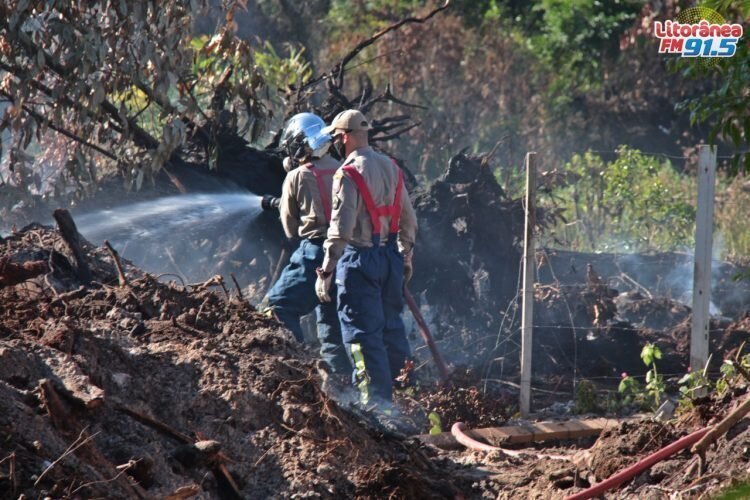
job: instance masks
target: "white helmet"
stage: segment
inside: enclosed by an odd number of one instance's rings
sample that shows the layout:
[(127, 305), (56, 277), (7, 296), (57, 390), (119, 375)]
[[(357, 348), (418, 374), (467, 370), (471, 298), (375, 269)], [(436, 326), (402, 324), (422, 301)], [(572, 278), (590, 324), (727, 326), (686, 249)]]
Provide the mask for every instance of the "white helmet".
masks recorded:
[(321, 131), (325, 126), (323, 119), (312, 113), (299, 113), (291, 118), (287, 123), (281, 137), (280, 146), (284, 149), (294, 165), (289, 167), (295, 166), (301, 161), (316, 158), (321, 158), (328, 152), (332, 139), (330, 135)]

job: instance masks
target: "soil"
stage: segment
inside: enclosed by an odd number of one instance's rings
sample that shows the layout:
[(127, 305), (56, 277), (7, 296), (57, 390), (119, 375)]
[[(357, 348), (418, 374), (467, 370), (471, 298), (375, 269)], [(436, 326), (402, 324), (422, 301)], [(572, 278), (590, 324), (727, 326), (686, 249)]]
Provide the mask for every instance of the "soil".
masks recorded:
[[(546, 444), (545, 453), (568, 455), (569, 461), (539, 457), (537, 446), (518, 458), (496, 453), (434, 450), (404, 435), (428, 432), (432, 425), (427, 415), (436, 413), (445, 432), (458, 420), (472, 428), (507, 424), (517, 409), (518, 313), (512, 306), (517, 281), (519, 204), (505, 197), (478, 157), (457, 157), (442, 180), (418, 194), (416, 206), (423, 230), (412, 289), (453, 371), (449, 385), (436, 385), (433, 365), (421, 343), (415, 340), (417, 385), (398, 392), (396, 426), (390, 426), (354, 406), (355, 392), (342, 381), (330, 376), (311, 348), (297, 343), (281, 325), (257, 313), (228, 283), (214, 279), (194, 284), (166, 283), (123, 260), (128, 283), (120, 287), (112, 258), (105, 249), (82, 243), (94, 281), (86, 287), (77, 281), (67, 246), (55, 230), (34, 224), (0, 240), (0, 263), (14, 275), (0, 277), (0, 497), (217, 498), (309, 497), (414, 498), (561, 498), (604, 478), (682, 436), (723, 416), (746, 389), (737, 380), (722, 398), (696, 401), (694, 408), (668, 424), (642, 420), (604, 433), (593, 446), (585, 441)], [(673, 297), (648, 297), (659, 289), (619, 261), (609, 266), (603, 256), (576, 255), (568, 272), (561, 272), (559, 253), (539, 252), (539, 284), (535, 290), (534, 386), (559, 403), (572, 398), (572, 374), (605, 387), (607, 379), (616, 384), (623, 370), (636, 377), (646, 372), (638, 354), (646, 341), (658, 344), (664, 354), (658, 366), (669, 382), (687, 371), (691, 310)], [(703, 495), (745, 476), (750, 438), (747, 421), (742, 421), (707, 454), (707, 474), (700, 477), (690, 469), (693, 457), (685, 451), (661, 463), (606, 497), (643, 498)], [(723, 316), (711, 319), (712, 374), (727, 357), (741, 355), (750, 336), (750, 319), (739, 293), (716, 294)], [(622, 272), (638, 282), (626, 286)]]
[(423, 387), (418, 385), (410, 390), (396, 392), (396, 400), (401, 408), (403, 416), (415, 429), (422, 433), (428, 433), (432, 426), (429, 417), (430, 412), (436, 414), (440, 419), (442, 429), (448, 431), (453, 422), (463, 422), (470, 428), (499, 426), (505, 424), (511, 416), (516, 404), (516, 396), (507, 390), (490, 386), (485, 391), (480, 375), (469, 369), (457, 369), (452, 372), (449, 384), (430, 384)]
[[(159, 497), (182, 498), (190, 492), (208, 498), (321, 496), (326, 498), (389, 495), (402, 498), (420, 496), (453, 497), (458, 487), (436, 469), (425, 452), (412, 442), (395, 438), (376, 423), (368, 423), (368, 414), (349, 410), (326, 395), (339, 391), (321, 364), (279, 325), (255, 312), (251, 306), (198, 285), (185, 287), (161, 283), (125, 263), (129, 286), (117, 287), (113, 263), (104, 250), (84, 245), (96, 281), (91, 287), (79, 287), (72, 275), (61, 269), (0, 291), (0, 402), (0, 457), (0, 496), (102, 497), (117, 498)], [(52, 251), (64, 253), (66, 248), (56, 231), (33, 227), (6, 238), (0, 246), (0, 256), (15, 259), (47, 260)], [(65, 455), (66, 450), (74, 444), (81, 446)]]

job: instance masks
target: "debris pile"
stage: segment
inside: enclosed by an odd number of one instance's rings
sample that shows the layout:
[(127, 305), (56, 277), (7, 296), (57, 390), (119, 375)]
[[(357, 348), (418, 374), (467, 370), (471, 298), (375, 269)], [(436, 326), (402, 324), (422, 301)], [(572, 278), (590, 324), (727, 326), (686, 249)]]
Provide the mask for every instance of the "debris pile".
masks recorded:
[(7, 237), (0, 244), (0, 260), (19, 265), (36, 261), (48, 263), (50, 269), (23, 282), (0, 287), (0, 496), (56, 497), (185, 498), (196, 495), (222, 498), (315, 495), (326, 497), (380, 496), (409, 497), (453, 497), (457, 490), (417, 445), (395, 438), (378, 425), (368, 424), (368, 415), (348, 410), (330, 399), (322, 387), (334, 383), (320, 364), (284, 330), (243, 301), (233, 299), (234, 291), (213, 292), (220, 279), (192, 285), (166, 284), (124, 262), (116, 264), (115, 254), (81, 241), (79, 246), (91, 273), (91, 284), (84, 286), (76, 275), (70, 246), (57, 231), (33, 225)]
[(508, 200), (489, 167), (483, 164), (480, 157), (460, 153), (452, 158), (446, 171), (437, 181), (414, 192), (414, 206), (420, 223), (415, 248), (415, 274), (409, 285), (448, 362), (478, 368), (480, 360), (485, 360), (494, 348), (498, 329), (503, 319), (503, 313), (516, 292), (520, 254), (518, 243), (523, 227), (523, 211), (520, 200)]

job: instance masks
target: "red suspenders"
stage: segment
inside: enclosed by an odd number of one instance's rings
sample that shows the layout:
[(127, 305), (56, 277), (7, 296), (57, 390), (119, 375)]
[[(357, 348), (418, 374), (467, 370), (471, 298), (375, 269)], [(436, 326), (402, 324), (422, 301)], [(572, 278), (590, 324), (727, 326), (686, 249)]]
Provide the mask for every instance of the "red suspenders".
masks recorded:
[(397, 170), (398, 174), (398, 179), (394, 201), (392, 205), (377, 206), (374, 201), (371, 193), (363, 177), (355, 167), (350, 165), (343, 166), (342, 168), (350, 177), (354, 182), (358, 189), (362, 197), (370, 217), (373, 228), (373, 235), (381, 236), (381, 224), (380, 217), (390, 217), (389, 233), (393, 234), (398, 232), (400, 216), (401, 200), (401, 194), (403, 187), (403, 173), (394, 160), (392, 160), (393, 164)]
[(303, 166), (313, 173), (317, 183), (318, 189), (320, 194), (327, 223), (330, 223), (332, 209), (331, 208), (331, 203), (329, 190), (326, 187), (323, 176), (333, 176), (337, 169), (322, 169), (316, 168), (312, 163), (308, 163)]

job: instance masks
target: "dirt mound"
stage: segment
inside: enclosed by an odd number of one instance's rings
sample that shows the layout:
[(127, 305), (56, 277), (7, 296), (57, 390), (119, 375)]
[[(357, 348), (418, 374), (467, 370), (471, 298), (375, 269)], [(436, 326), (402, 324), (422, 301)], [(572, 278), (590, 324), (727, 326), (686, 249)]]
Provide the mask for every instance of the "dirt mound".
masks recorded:
[(589, 452), (587, 463), (588, 467), (599, 480), (604, 479), (634, 463), (640, 458), (662, 448), (678, 438), (677, 434), (667, 426), (655, 421), (643, 421), (635, 423), (625, 423), (616, 429), (605, 430)]
[[(208, 289), (212, 283), (183, 286), (162, 283), (124, 263), (128, 284), (117, 287), (117, 274), (109, 254), (82, 243), (94, 280), (90, 286), (82, 287), (71, 270), (59, 268), (0, 291), (0, 495), (136, 498), (155, 497), (183, 498), (197, 494), (207, 498), (319, 496), (328, 498), (361, 496), (426, 497), (453, 497), (456, 490), (418, 446), (399, 439), (368, 421), (368, 416), (340, 406), (323, 389), (336, 387), (321, 365), (280, 326), (256, 313), (251, 306)], [(28, 260), (51, 261), (53, 253), (67, 254), (66, 245), (55, 231), (35, 226), (6, 238), (0, 246), (0, 257), (16, 262)]]

